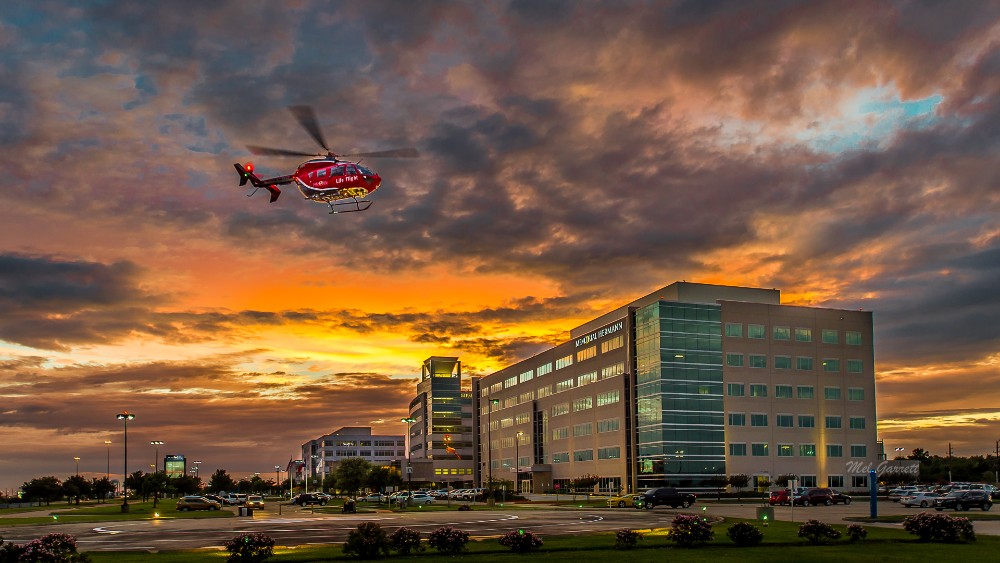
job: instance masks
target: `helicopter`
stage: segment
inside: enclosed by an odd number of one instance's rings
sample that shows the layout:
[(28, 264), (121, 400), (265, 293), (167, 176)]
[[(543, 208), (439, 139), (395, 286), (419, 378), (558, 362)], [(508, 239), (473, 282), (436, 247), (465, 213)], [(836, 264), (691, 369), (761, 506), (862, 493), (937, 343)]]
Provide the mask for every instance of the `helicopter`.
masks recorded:
[(419, 152), (413, 148), (406, 148), (371, 152), (337, 155), (330, 150), (319, 127), (315, 114), (311, 106), (290, 106), (289, 109), (298, 122), (327, 154), (323, 154), (247, 145), (247, 149), (253, 154), (261, 156), (306, 156), (314, 157), (300, 164), (293, 174), (263, 179), (258, 177), (251, 162), (234, 164), (240, 178), (239, 186), (244, 186), (249, 182), (254, 189), (246, 197), (252, 197), (260, 188), (270, 193), (270, 203), (274, 203), (280, 195), (279, 185), (294, 184), (307, 200), (328, 204), (331, 214), (364, 211), (370, 207), (373, 202), (365, 198), (381, 185), (382, 179), (376, 172), (360, 164), (361, 161), (342, 160), (341, 158), (419, 158)]

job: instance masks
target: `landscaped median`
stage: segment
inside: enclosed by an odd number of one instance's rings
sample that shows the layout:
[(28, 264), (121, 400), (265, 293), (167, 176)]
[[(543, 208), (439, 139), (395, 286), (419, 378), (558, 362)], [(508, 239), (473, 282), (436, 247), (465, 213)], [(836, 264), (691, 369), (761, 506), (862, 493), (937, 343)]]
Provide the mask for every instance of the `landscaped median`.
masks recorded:
[[(161, 518), (206, 518), (233, 517), (234, 513), (229, 510), (179, 512), (175, 508), (176, 501), (170, 499), (160, 500), (154, 509), (152, 502), (129, 502), (129, 512), (122, 512), (119, 504), (83, 504), (79, 506), (65, 507), (57, 505), (38, 507), (29, 512), (24, 509), (19, 509), (15, 512), (0, 511), (0, 527), (42, 524), (52, 524), (65, 523), (146, 520)], [(45, 513), (35, 516), (23, 516), (33, 512)]]
[[(940, 543), (938, 538), (919, 536), (917, 528), (907, 531), (895, 528), (834, 525), (817, 521), (802, 523), (775, 521), (766, 526), (754, 520), (726, 519), (710, 523), (695, 515), (678, 515), (672, 527), (664, 528), (610, 531), (582, 536), (541, 535), (538, 531), (514, 528), (504, 531), (501, 538), (471, 540), (459, 529), (438, 530), (419, 534), (390, 525), (383, 528), (380, 523), (368, 522), (360, 525), (346, 545), (353, 546), (345, 552), (345, 542), (324, 546), (274, 547), (268, 562), (345, 561), (359, 559), (358, 545), (369, 545), (363, 538), (375, 538), (376, 543), (385, 541), (385, 548), (377, 551), (379, 557), (434, 562), (456, 560), (509, 562), (512, 551), (523, 553), (521, 557), (543, 556), (546, 562), (557, 561), (574, 562), (626, 557), (629, 562), (731, 560), (754, 562), (849, 561), (875, 562), (935, 559), (942, 560), (993, 560), (1000, 549), (1000, 537), (982, 536), (976, 539), (962, 534), (951, 543)], [(222, 549), (204, 549), (195, 551), (150, 553), (89, 552), (92, 562), (125, 563), (221, 562), (229, 556)], [(241, 542), (228, 541), (229, 546), (244, 545), (248, 538)], [(939, 529), (935, 524), (922, 529)], [(400, 546), (406, 547), (404, 556)]]

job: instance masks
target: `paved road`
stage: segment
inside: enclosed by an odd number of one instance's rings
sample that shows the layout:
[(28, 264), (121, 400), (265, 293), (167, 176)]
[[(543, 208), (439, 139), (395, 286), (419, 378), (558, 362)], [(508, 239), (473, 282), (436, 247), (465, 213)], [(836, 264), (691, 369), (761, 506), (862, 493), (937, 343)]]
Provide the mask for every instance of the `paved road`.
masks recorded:
[[(375, 521), (390, 531), (403, 525), (426, 534), (448, 524), (465, 531), (475, 538), (499, 536), (511, 530), (523, 528), (542, 534), (580, 534), (629, 528), (668, 527), (675, 515), (681, 512), (748, 518), (753, 518), (760, 503), (735, 504), (704, 502), (686, 510), (658, 507), (652, 510), (556, 508), (514, 509), (476, 507), (473, 511), (441, 511), (423, 512), (418, 509), (400, 513), (386, 511), (350, 515), (314, 513), (310, 509), (284, 508), (280, 516), (269, 510), (256, 512), (253, 518), (241, 517), (221, 519), (164, 519), (95, 524), (76, 523), (0, 528), (0, 537), (19, 544), (53, 531), (76, 535), (80, 551), (154, 551), (217, 547), (241, 532), (261, 532), (272, 536), (278, 545), (299, 545), (340, 543), (360, 522)], [(802, 522), (812, 517), (828, 523), (838, 523), (848, 516), (869, 516), (868, 503), (856, 502), (849, 506), (813, 507), (775, 507), (775, 519)], [(879, 502), (879, 515), (900, 514), (916, 514), (920, 509), (906, 509), (894, 503)], [(1000, 535), (1000, 521), (976, 521), (977, 534)]]

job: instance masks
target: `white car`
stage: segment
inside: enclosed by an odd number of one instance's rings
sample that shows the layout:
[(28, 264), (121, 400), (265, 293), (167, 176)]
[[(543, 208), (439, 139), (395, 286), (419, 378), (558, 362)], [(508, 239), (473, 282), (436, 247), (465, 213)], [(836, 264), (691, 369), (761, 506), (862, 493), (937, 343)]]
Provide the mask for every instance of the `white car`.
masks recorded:
[(932, 492), (916, 492), (911, 495), (903, 497), (899, 500), (900, 504), (905, 507), (913, 507), (918, 506), (922, 508), (926, 508), (934, 505), (934, 500), (941, 497), (940, 494)]
[(412, 495), (408, 500), (408, 504), (423, 505), (429, 505), (434, 503), (434, 498), (426, 493), (417, 492)]
[(387, 501), (388, 497), (386, 495), (376, 492), (357, 498), (358, 501), (369, 502), (383, 503)]

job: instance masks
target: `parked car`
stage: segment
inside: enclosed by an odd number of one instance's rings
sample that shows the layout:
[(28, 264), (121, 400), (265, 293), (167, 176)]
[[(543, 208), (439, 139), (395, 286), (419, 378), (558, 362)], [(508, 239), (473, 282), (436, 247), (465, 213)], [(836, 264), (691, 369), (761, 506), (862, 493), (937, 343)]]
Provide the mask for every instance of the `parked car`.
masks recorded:
[(888, 496), (889, 500), (897, 502), (904, 496), (910, 496), (917, 492), (921, 492), (920, 488), (916, 486), (903, 486), (905, 487), (900, 487), (890, 490)]
[(771, 491), (768, 501), (770, 505), (791, 505), (791, 490), (787, 489), (780, 489), (782, 490)]
[(949, 508), (959, 511), (968, 510), (973, 507), (977, 507), (984, 511), (989, 511), (992, 506), (991, 496), (985, 490), (965, 490), (963, 491), (953, 491), (946, 496), (936, 499), (934, 505), (936, 510), (939, 511)]
[(323, 492), (316, 492), (314, 493), (313, 493), (316, 497), (324, 499), (328, 502), (329, 502), (333, 499), (333, 495)]
[(415, 492), (410, 496), (408, 500), (408, 504), (421, 505), (429, 505), (434, 503), (435, 499), (426, 493), (420, 492)]
[(327, 504), (327, 499), (312, 493), (301, 493), (294, 498), (290, 504), (302, 506), (315, 505), (317, 504), (323, 506)]
[(358, 497), (357, 501), (368, 502), (372, 502), (383, 503), (387, 501), (388, 497), (381, 493), (375, 492), (362, 497)]
[(637, 498), (642, 495), (639, 493), (631, 493), (629, 494), (624, 494), (613, 496), (608, 499), (608, 503), (609, 507), (617, 507), (621, 508), (629, 506), (634, 506)]
[(832, 498), (833, 504), (841, 503), (845, 505), (849, 505), (853, 501), (852, 497), (840, 491), (835, 490), (831, 488)]
[(217, 502), (222, 506), (227, 504), (225, 501), (224, 497), (218, 495), (212, 494), (207, 494), (203, 495), (200, 495), (210, 500)]
[(917, 506), (924, 508), (934, 505), (936, 499), (941, 498), (941, 494), (934, 492), (919, 492), (912, 495), (901, 498), (899, 502), (903, 506), (908, 508)]
[(201, 510), (207, 510), (212, 511), (221, 509), (221, 505), (217, 502), (201, 496), (185, 496), (178, 500), (176, 506), (176, 510), (180, 511)]
[(429, 494), (436, 499), (441, 500), (447, 500), (449, 491), (446, 489), (441, 489), (439, 490), (431, 491), (427, 494)]
[(265, 505), (263, 496), (257, 495), (249, 495), (246, 500), (244, 504), (247, 508), (263, 509)]
[(640, 508), (651, 509), (659, 505), (668, 505), (674, 508), (681, 507), (686, 508), (695, 502), (697, 498), (695, 494), (680, 491), (673, 487), (659, 487), (645, 492), (635, 500), (635, 507)]
[(832, 490), (828, 488), (809, 488), (800, 495), (793, 498), (793, 504), (805, 506), (809, 505), (814, 506), (821, 504), (829, 506), (834, 503)]
[(485, 498), (487, 494), (487, 489), (483, 488), (474, 488), (470, 489), (466, 489), (461, 496), (462, 500), (475, 501), (480, 500)]

